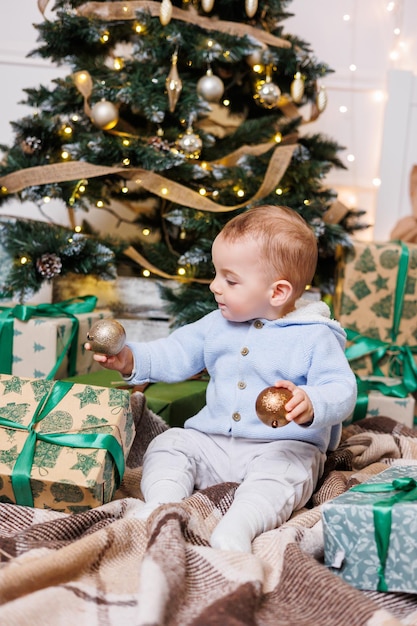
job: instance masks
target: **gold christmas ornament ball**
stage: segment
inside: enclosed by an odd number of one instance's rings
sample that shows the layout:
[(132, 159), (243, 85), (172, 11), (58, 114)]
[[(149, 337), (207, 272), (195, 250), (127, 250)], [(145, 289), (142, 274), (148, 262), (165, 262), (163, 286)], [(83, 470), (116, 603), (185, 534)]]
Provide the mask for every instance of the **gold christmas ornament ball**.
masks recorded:
[(94, 323), (87, 333), (87, 340), (90, 344), (92, 351), (109, 356), (118, 354), (124, 346), (126, 339), (126, 333), (122, 324), (116, 320), (112, 319), (101, 319)]
[(115, 127), (119, 120), (119, 113), (118, 109), (114, 104), (110, 102), (105, 100), (101, 100), (92, 106), (91, 111), (91, 120), (95, 126), (104, 130), (109, 130)]
[(258, 417), (264, 424), (273, 428), (281, 427), (286, 425), (289, 423), (286, 418), (285, 404), (292, 398), (292, 394), (288, 389), (271, 386), (266, 388), (259, 393), (256, 401), (255, 410)]

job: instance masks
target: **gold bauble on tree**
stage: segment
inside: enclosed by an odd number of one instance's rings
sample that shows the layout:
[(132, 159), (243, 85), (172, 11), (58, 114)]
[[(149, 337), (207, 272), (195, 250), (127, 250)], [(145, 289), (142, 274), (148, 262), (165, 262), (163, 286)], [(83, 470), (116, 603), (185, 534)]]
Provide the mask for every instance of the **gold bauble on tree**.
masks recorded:
[(201, 0), (201, 6), (204, 12), (209, 13), (211, 12), (214, 6), (214, 0)]
[(298, 104), (302, 101), (304, 94), (304, 90), (305, 82), (303, 77), (300, 72), (296, 72), (294, 76), (294, 80), (292, 82), (290, 86), (290, 91), (291, 97), (294, 103)]
[(115, 355), (119, 353), (125, 345), (126, 337), (126, 333), (122, 324), (116, 320), (105, 318), (94, 323), (87, 334), (87, 340), (90, 344), (92, 351), (109, 356)]
[(117, 107), (112, 103), (103, 99), (92, 106), (90, 114), (91, 120), (95, 126), (104, 130), (109, 130), (115, 127), (119, 120), (119, 112)]
[(224, 92), (224, 85), (222, 80), (218, 76), (214, 75), (211, 68), (208, 68), (206, 75), (200, 78), (197, 84), (197, 93), (207, 101), (210, 102), (218, 102), (222, 96)]
[(280, 388), (271, 386), (266, 388), (260, 392), (256, 400), (255, 410), (258, 417), (264, 424), (273, 428), (285, 426), (289, 423), (286, 417), (285, 405), (293, 397), (291, 392), (285, 388)]
[(177, 68), (177, 64), (178, 56), (176, 51), (172, 57), (172, 62), (170, 71), (166, 79), (165, 83), (168, 96), (169, 106), (170, 112), (174, 112), (177, 103), (182, 90), (182, 82), (179, 76)]
[(245, 10), (248, 17), (251, 18), (254, 16), (258, 8), (258, 0), (245, 0)]
[(168, 25), (170, 22), (172, 17), (172, 13), (173, 7), (171, 1), (172, 0), (162, 0), (161, 6), (160, 9), (160, 16), (159, 14), (161, 24), (164, 26)]
[(316, 98), (316, 105), (319, 112), (322, 113), (325, 109), (327, 105), (328, 98), (327, 97), (327, 93), (326, 89), (324, 85), (321, 85), (317, 93)]

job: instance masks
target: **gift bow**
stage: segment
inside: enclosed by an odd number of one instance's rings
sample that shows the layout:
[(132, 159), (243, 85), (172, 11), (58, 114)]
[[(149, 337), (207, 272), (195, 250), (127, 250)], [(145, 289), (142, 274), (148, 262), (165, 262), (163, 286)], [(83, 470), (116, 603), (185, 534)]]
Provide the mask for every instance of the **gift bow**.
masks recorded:
[(377, 591), (389, 591), (385, 579), (385, 570), (390, 540), (392, 517), (392, 507), (399, 502), (417, 501), (417, 482), (412, 477), (402, 477), (393, 480), (391, 483), (366, 483), (352, 487), (351, 491), (366, 493), (372, 493), (396, 491), (398, 492), (391, 497), (383, 500), (376, 501), (373, 505), (374, 533), (379, 561)]
[(12, 374), (13, 336), (14, 318), (25, 322), (34, 317), (69, 317), (72, 322), (71, 333), (57, 360), (56, 364), (46, 378), (53, 379), (68, 351), (69, 355), (68, 376), (76, 375), (76, 353), (79, 325), (78, 314), (94, 311), (98, 297), (89, 295), (82, 297), (69, 299), (58, 303), (33, 305), (18, 304), (13, 307), (0, 306), (0, 340), (1, 344), (0, 357), (0, 372), (8, 374)]
[(0, 426), (17, 430), (26, 430), (28, 434), (26, 441), (12, 471), (11, 479), (13, 491), (15, 496), (16, 504), (34, 507), (33, 495), (30, 484), (30, 476), (34, 458), (37, 440), (57, 445), (75, 448), (86, 448), (105, 449), (112, 457), (117, 470), (116, 485), (119, 486), (125, 470), (125, 462), (122, 448), (119, 442), (113, 435), (106, 433), (76, 433), (72, 434), (64, 433), (41, 433), (36, 431), (36, 425), (50, 413), (72, 388), (73, 383), (61, 381), (56, 381), (50, 390), (46, 392), (35, 409), (31, 422), (26, 426), (1, 416), (1, 406), (0, 410)]

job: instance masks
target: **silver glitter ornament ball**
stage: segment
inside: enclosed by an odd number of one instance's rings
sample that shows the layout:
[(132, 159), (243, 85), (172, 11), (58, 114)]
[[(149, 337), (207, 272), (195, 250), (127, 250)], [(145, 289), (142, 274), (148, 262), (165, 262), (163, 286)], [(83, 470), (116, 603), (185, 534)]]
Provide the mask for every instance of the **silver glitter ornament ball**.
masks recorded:
[(119, 353), (125, 345), (126, 337), (126, 333), (122, 324), (116, 320), (112, 319), (101, 319), (94, 323), (87, 334), (87, 340), (90, 344), (92, 351), (109, 356), (115, 355)]

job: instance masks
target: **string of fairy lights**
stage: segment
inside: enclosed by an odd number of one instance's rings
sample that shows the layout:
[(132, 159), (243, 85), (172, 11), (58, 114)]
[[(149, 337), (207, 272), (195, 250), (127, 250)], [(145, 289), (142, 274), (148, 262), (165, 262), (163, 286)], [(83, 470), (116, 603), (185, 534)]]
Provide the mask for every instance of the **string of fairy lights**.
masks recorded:
[[(339, 115), (350, 120), (350, 126), (345, 156), (350, 176), (350, 184), (338, 189), (339, 198), (343, 203), (352, 208), (358, 208), (358, 194), (362, 191), (364, 183), (372, 191), (372, 195), (376, 197), (377, 191), (381, 184), (381, 179), (376, 171), (368, 185), (362, 181), (362, 187), (359, 177), (356, 152), (364, 142), (358, 131), (357, 121), (363, 113), (359, 108), (356, 96), (357, 92), (367, 92), (373, 106), (384, 107), (388, 97), (385, 86), (385, 76), (383, 78), (384, 84), (378, 86), (364, 87), (357, 78), (361, 72), (363, 59), (359, 55), (360, 43), (358, 35), (363, 4), (356, 0), (351, 0), (341, 8), (340, 18), (349, 33), (347, 38), (348, 44), (348, 65), (346, 69), (348, 73), (347, 85), (342, 88), (344, 93), (338, 109)], [(407, 55), (408, 45), (404, 32), (404, 0), (384, 0), (379, 7), (379, 12), (375, 19), (380, 19), (380, 33), (385, 32), (386, 42), (386, 54), (385, 65), (387, 69), (394, 68), (401, 68)], [(329, 93), (334, 88), (329, 86)], [(377, 159), (375, 165), (379, 166)]]

